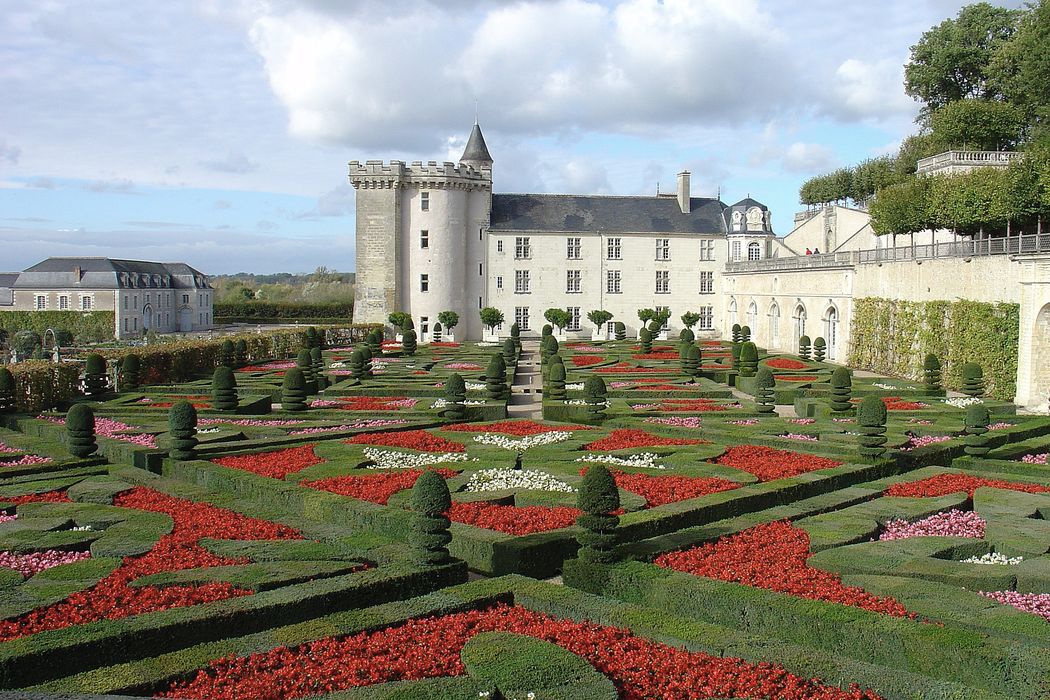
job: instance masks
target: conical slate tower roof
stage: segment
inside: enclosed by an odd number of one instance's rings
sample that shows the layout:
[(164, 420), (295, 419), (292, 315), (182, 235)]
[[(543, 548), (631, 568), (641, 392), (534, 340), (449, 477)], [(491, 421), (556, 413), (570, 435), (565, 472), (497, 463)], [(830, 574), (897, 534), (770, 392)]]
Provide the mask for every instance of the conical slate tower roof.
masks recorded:
[(473, 162), (492, 165), (493, 161), (489, 152), (479, 125), (476, 121), (473, 127), (464, 151), (460, 161), (468, 163)]

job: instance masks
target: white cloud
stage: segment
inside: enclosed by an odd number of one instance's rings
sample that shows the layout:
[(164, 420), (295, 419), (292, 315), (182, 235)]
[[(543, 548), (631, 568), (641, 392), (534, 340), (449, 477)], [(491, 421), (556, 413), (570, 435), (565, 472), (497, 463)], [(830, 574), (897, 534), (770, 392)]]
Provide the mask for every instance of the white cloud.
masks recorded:
[(224, 159), (218, 160), (207, 160), (198, 162), (202, 167), (219, 172), (237, 174), (243, 174), (253, 172), (259, 168), (259, 163), (249, 160), (246, 155), (240, 152), (231, 151)]
[(135, 184), (131, 180), (124, 178), (118, 178), (107, 180), (98, 180), (87, 183), (83, 185), (83, 189), (97, 193), (108, 193), (133, 194), (135, 189)]
[(21, 149), (13, 144), (9, 144), (4, 140), (0, 138), (0, 163), (5, 161), (11, 164), (17, 164), (21, 155)]
[(874, 120), (887, 117), (912, 116), (917, 112), (917, 104), (903, 93), (904, 58), (898, 57), (867, 61), (855, 58), (846, 59), (836, 68), (833, 89), (839, 100), (837, 105), (840, 115), (846, 118), (864, 120)]
[(784, 168), (789, 172), (809, 173), (828, 169), (834, 162), (834, 156), (831, 149), (820, 144), (812, 143), (796, 142), (788, 146), (781, 159)]
[(565, 186), (562, 191), (571, 193), (590, 194), (607, 194), (612, 192), (606, 169), (601, 163), (588, 159), (574, 159), (563, 164), (558, 175)]

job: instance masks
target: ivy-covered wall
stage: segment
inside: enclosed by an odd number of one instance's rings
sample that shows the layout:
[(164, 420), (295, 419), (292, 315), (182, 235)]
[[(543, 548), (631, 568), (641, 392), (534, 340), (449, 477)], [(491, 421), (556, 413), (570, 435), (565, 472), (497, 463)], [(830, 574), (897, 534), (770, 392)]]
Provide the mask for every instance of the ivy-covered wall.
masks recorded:
[(32, 330), (41, 335), (49, 328), (69, 331), (80, 342), (99, 342), (113, 339), (115, 328), (114, 311), (52, 311), (0, 311), (0, 329), (6, 330), (11, 334), (21, 330)]
[(851, 326), (851, 339), (847, 362), (851, 366), (916, 380), (922, 378), (922, 362), (928, 352), (939, 357), (944, 367), (946, 387), (957, 389), (961, 384), (960, 370), (963, 363), (973, 361), (983, 366), (988, 396), (1010, 401), (1015, 396), (1019, 333), (1019, 305), (1012, 303), (992, 303), (968, 301), (942, 301), (912, 302), (873, 297), (854, 299)]

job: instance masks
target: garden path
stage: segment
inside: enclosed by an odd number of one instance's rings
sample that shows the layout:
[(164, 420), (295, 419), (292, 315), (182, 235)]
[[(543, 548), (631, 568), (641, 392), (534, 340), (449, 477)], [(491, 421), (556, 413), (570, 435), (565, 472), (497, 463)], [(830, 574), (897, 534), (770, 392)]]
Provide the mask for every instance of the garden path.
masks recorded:
[(542, 379), (538, 349), (538, 342), (532, 341), (525, 341), (522, 345), (522, 351), (517, 365), (511, 390), (511, 395), (507, 413), (513, 418), (523, 418), (540, 419), (542, 415)]

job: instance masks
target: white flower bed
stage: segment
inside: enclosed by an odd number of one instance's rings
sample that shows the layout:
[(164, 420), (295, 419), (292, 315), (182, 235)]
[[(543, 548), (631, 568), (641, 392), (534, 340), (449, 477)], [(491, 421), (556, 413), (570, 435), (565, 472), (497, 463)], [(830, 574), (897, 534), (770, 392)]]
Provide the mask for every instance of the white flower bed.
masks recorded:
[[(430, 406), (435, 409), (444, 409), (449, 407), (452, 403), (440, 397)], [(485, 400), (465, 400), (463, 403), (468, 406), (475, 405), (485, 405)]]
[[(583, 399), (573, 399), (569, 400), (565, 400), (563, 405), (569, 405), (578, 406), (587, 405), (588, 402)], [(605, 400), (595, 405), (601, 405), (607, 407), (609, 406), (609, 401)]]
[(952, 397), (944, 400), (944, 403), (951, 406), (959, 408), (965, 408), (972, 405), (979, 405), (985, 403), (980, 397)]
[(567, 431), (553, 431), (534, 435), (530, 435), (519, 439), (512, 438), (502, 435), (489, 433), (485, 433), (474, 436), (474, 441), (482, 444), (494, 446), (513, 451), (522, 452), (533, 447), (552, 444), (566, 440), (572, 437), (572, 433)]
[(339, 362), (334, 362), (329, 365), (330, 368), (343, 368), (347, 367), (346, 363), (342, 361), (337, 361)]
[(885, 383), (873, 382), (873, 386), (883, 389), (888, 390), (894, 391), (903, 390), (917, 390), (917, 387), (913, 386), (905, 385), (894, 385)]
[(962, 561), (962, 563), (989, 565), (1015, 565), (1020, 563), (1024, 560), (1023, 557), (1013, 557), (1011, 558), (997, 552), (993, 552), (978, 556), (973, 556)]
[(662, 464), (657, 464), (658, 454), (646, 452), (624, 457), (620, 457), (604, 454), (588, 454), (574, 460), (578, 462), (601, 463), (613, 466), (663, 470), (668, 468)]
[(570, 493), (575, 492), (575, 488), (545, 472), (534, 470), (520, 470), (495, 468), (478, 471), (472, 474), (463, 490), (469, 492), (480, 492), (519, 488)]
[(570, 390), (582, 390), (584, 385), (581, 383), (570, 383), (565, 385), (565, 389)]
[(366, 447), (363, 451), (366, 458), (373, 462), (368, 468), (373, 469), (419, 468), (430, 465), (460, 462), (477, 461), (477, 458), (471, 458), (464, 452), (446, 453), (409, 453)]
[(468, 390), (481, 390), (485, 389), (485, 383), (469, 382), (465, 382), (465, 388)]

